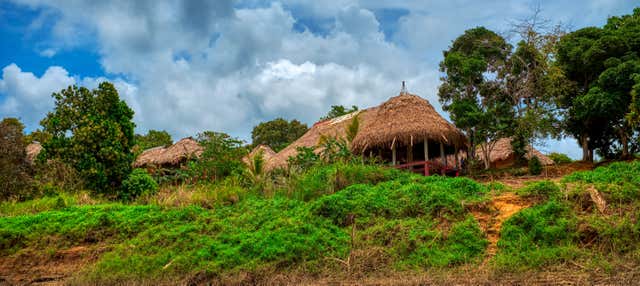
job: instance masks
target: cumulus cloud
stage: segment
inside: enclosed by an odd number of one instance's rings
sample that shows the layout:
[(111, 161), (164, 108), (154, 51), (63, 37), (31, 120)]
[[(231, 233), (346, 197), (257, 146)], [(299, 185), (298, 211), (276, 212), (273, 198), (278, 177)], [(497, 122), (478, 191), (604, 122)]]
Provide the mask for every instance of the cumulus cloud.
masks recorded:
[(53, 101), (50, 96), (52, 92), (63, 88), (75, 82), (74, 78), (70, 76), (64, 68), (56, 66), (49, 67), (40, 78), (30, 72), (24, 72), (15, 64), (10, 64), (2, 69), (2, 77), (0, 80), (0, 94), (5, 94), (4, 99), (0, 98), (0, 117), (19, 117), (29, 127), (37, 126), (39, 121), (53, 106)]
[(25, 72), (17, 65), (13, 63), (2, 68), (2, 75), (0, 82), (0, 118), (9, 117), (15, 117), (20, 118), (26, 126), (28, 130), (34, 130), (39, 126), (39, 122), (47, 113), (53, 109), (54, 101), (50, 94), (57, 92), (71, 85), (77, 85), (86, 87), (92, 89), (97, 87), (100, 82), (107, 81), (111, 81), (119, 91), (121, 97), (137, 112), (142, 109), (136, 100), (137, 88), (134, 86), (119, 78), (114, 79), (85, 77), (81, 79), (77, 76), (71, 76), (64, 68), (57, 66), (50, 67), (39, 77), (30, 72)]
[[(410, 91), (427, 98), (438, 110), (437, 91), (439, 76), (437, 66), (442, 50), (465, 29), (480, 25), (504, 32), (509, 20), (527, 15), (531, 3), (516, 1), (495, 1), (488, 3), (473, 1), (363, 1), (351, 0), (315, 1), (284, 0), (272, 3), (259, 0), (181, 1), (158, 0), (122, 1), (72, 1), (14, 0), (41, 12), (41, 16), (34, 20), (33, 29), (50, 29), (52, 39), (47, 39), (45, 47), (54, 51), (90, 43), (99, 55), (99, 61), (108, 78), (117, 79), (116, 86), (136, 112), (136, 121), (140, 132), (150, 129), (166, 129), (177, 137), (192, 135), (203, 130), (223, 131), (246, 139), (253, 125), (277, 117), (296, 118), (311, 124), (335, 104), (356, 105), (366, 107), (378, 104), (398, 92), (401, 80), (407, 80)], [(602, 19), (625, 8), (624, 0), (603, 1), (589, 0), (584, 7), (599, 7), (597, 13)], [(409, 12), (388, 23), (376, 17), (376, 10), (401, 9)], [(549, 3), (550, 16), (567, 12), (561, 8), (572, 5), (568, 0)], [(9, 95), (3, 106), (25, 104), (26, 100), (10, 92), (4, 92)], [(394, 29), (385, 35), (382, 31), (384, 25), (393, 25)], [(83, 79), (83, 84), (91, 85), (100, 79)], [(578, 19), (582, 12), (575, 9)]]

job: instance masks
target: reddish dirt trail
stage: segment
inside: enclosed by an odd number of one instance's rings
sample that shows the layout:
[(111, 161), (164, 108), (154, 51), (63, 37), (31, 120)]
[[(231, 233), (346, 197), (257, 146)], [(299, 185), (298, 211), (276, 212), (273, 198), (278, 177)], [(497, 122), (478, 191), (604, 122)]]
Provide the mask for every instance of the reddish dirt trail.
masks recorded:
[(474, 217), (478, 220), (483, 230), (487, 234), (487, 238), (489, 242), (486, 253), (484, 264), (497, 253), (497, 242), (498, 242), (502, 225), (506, 220), (519, 211), (532, 205), (527, 201), (513, 193), (503, 193), (493, 198), (490, 204), (490, 213), (484, 212), (473, 212)]

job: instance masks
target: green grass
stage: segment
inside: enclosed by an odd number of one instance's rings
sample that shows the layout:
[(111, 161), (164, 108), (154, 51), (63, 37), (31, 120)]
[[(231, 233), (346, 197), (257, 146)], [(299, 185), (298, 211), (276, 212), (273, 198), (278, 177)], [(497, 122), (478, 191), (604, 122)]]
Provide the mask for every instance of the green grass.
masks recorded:
[[(60, 249), (88, 243), (105, 243), (112, 246), (94, 265), (81, 274), (89, 282), (108, 283), (132, 280), (161, 280), (167, 277), (185, 277), (202, 272), (218, 275), (243, 271), (280, 270), (295, 269), (310, 273), (326, 271), (332, 267), (343, 267), (336, 261), (348, 259), (350, 251), (375, 246), (383, 247), (390, 260), (380, 267), (401, 268), (443, 267), (478, 261), (484, 252), (487, 242), (475, 219), (469, 215), (468, 206), (485, 200), (488, 188), (471, 180), (462, 178), (424, 177), (379, 167), (340, 164), (314, 168), (309, 172), (298, 176), (289, 184), (307, 186), (299, 189), (300, 194), (290, 193), (283, 189), (268, 197), (247, 191), (232, 191), (243, 195), (224, 204), (230, 195), (221, 191), (240, 187), (228, 182), (218, 186), (208, 186), (217, 195), (211, 199), (218, 201), (204, 208), (199, 205), (173, 207), (156, 204), (126, 204), (116, 203), (80, 206), (74, 203), (42, 208), (43, 212), (33, 214), (23, 211), (13, 211), (10, 216), (0, 218), (0, 254), (11, 255), (26, 249)], [(351, 227), (345, 219), (355, 214), (356, 232), (356, 249), (351, 249)], [(400, 228), (405, 232), (390, 232)]]

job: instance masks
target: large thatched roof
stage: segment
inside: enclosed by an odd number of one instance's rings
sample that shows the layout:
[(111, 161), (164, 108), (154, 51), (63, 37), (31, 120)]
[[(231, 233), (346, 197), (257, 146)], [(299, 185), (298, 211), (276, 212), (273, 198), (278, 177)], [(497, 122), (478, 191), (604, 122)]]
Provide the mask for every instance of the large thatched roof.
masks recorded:
[(39, 142), (35, 141), (26, 146), (26, 153), (27, 157), (26, 158), (28, 163), (32, 164), (34, 163), (36, 158), (43, 149), (42, 145)]
[[(495, 145), (490, 154), (490, 163), (496, 163), (496, 162), (512, 160), (514, 153), (511, 144), (511, 138), (503, 138), (496, 141)], [(526, 147), (527, 155), (526, 153), (525, 158), (529, 160), (534, 156), (538, 157), (542, 165), (550, 165), (554, 164), (554, 161), (537, 150), (530, 145)], [(485, 160), (482, 157), (482, 150), (479, 145), (476, 149), (476, 154), (481, 160)]]
[[(286, 167), (288, 163), (288, 158), (297, 155), (297, 147), (316, 147), (321, 137), (327, 137), (346, 138), (346, 128), (357, 114), (359, 122), (359, 129), (361, 130), (368, 125), (372, 115), (378, 107), (374, 107), (354, 112), (346, 115), (331, 119), (318, 122), (313, 125), (306, 133), (279, 152), (273, 156), (270, 160), (266, 161), (266, 170), (270, 170), (281, 167)], [(322, 151), (318, 147), (315, 152)]]
[(352, 149), (356, 152), (361, 152), (368, 148), (375, 147), (385, 147), (390, 148), (395, 140), (395, 144), (408, 145), (412, 143), (422, 142), (426, 138), (433, 141), (443, 142), (447, 145), (456, 145), (462, 149), (466, 146), (466, 136), (452, 124), (442, 117), (428, 101), (418, 96), (406, 93), (401, 94), (388, 100), (378, 107), (374, 113), (370, 122), (360, 130), (352, 143)]
[(162, 146), (144, 150), (137, 158), (133, 165), (135, 167), (152, 166), (173, 165), (177, 165), (190, 158), (199, 157), (204, 149), (199, 143), (192, 138), (187, 137), (166, 148)]
[(251, 152), (242, 158), (242, 161), (246, 164), (250, 164), (252, 158), (254, 158), (257, 154), (262, 153), (262, 155), (264, 162), (266, 162), (276, 155), (276, 152), (272, 150), (269, 146), (263, 144), (259, 144), (261, 145), (256, 146)]

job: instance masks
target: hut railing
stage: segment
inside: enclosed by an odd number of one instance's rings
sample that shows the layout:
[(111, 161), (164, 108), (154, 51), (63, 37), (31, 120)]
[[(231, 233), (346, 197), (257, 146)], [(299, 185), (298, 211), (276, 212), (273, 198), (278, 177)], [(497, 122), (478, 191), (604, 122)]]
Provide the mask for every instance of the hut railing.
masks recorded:
[[(394, 168), (401, 169), (405, 169), (410, 171), (417, 172), (424, 174), (424, 176), (430, 176), (432, 170), (439, 170), (441, 175), (445, 176), (448, 172), (455, 171), (456, 178), (459, 174), (459, 170), (456, 168), (450, 166), (446, 166), (441, 164), (436, 164), (431, 161), (413, 161), (415, 162), (406, 163), (393, 166)], [(417, 166), (421, 168), (413, 168)]]

